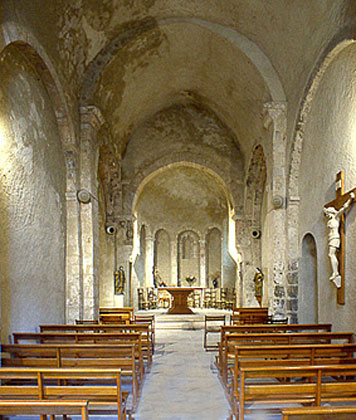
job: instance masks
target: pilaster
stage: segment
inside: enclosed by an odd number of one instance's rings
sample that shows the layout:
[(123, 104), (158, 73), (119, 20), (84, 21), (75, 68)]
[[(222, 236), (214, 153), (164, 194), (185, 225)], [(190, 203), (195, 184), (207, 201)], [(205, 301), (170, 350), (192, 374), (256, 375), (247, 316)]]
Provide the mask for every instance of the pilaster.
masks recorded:
[(97, 133), (104, 121), (100, 111), (97, 107), (94, 106), (80, 107), (81, 124), (80, 147), (80, 184), (81, 190), (88, 196), (88, 200), (81, 201), (80, 206), (81, 234), (82, 264), (83, 316), (84, 319), (96, 319), (98, 310), (98, 293), (99, 289), (98, 280), (99, 254), (98, 256), (99, 244), (98, 196), (97, 173), (98, 147), (97, 140)]
[(271, 245), (273, 249), (273, 261), (270, 262), (270, 271), (272, 274), (272, 312), (275, 317), (286, 317), (286, 275), (287, 271), (286, 262), (286, 250), (287, 246), (286, 233), (286, 146), (287, 124), (287, 107), (285, 102), (271, 102), (264, 105), (266, 112), (265, 126), (267, 127), (272, 123), (272, 181), (271, 185), (272, 207), (272, 228), (273, 236)]

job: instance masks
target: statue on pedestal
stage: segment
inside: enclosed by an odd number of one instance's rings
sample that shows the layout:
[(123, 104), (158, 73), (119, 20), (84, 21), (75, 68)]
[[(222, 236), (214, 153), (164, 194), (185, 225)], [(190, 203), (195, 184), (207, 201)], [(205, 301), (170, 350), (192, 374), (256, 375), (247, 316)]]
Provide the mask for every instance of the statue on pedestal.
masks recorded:
[(114, 294), (116, 295), (120, 295), (124, 294), (125, 281), (126, 279), (125, 273), (122, 265), (121, 267), (120, 265), (119, 270), (118, 270), (114, 272)]
[(256, 300), (257, 300), (260, 306), (261, 307), (262, 307), (263, 287), (263, 283), (264, 275), (261, 269), (257, 267), (256, 268), (256, 272), (254, 277), (255, 293)]

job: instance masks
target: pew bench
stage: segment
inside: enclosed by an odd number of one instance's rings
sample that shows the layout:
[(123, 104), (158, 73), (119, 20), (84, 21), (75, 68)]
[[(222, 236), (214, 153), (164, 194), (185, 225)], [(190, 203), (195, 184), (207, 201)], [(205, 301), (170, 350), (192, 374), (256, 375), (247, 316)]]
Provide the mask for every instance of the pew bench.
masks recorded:
[(282, 420), (348, 420), (356, 418), (356, 405), (352, 406), (334, 406), (312, 407), (301, 407), (297, 408), (291, 407), (282, 409)]
[(40, 400), (36, 401), (30, 400), (0, 400), (0, 415), (39, 415), (43, 416), (50, 415), (50, 419), (54, 420), (56, 415), (76, 415), (81, 416), (81, 420), (89, 420), (88, 411), (88, 401), (54, 401)]
[[(228, 376), (227, 381), (227, 389), (235, 394), (237, 392), (239, 380), (239, 373), (241, 368), (257, 367), (298, 366), (321, 365), (333, 365), (356, 364), (356, 344), (352, 343), (345, 344), (316, 344), (279, 346), (236, 346), (234, 349), (234, 365), (231, 369), (231, 374), (232, 384), (231, 384)], [(233, 390), (230, 388), (233, 383)]]
[(40, 325), (40, 333), (48, 332), (60, 332), (103, 333), (141, 333), (142, 339), (142, 344), (150, 349), (150, 351), (153, 355), (154, 351), (154, 330), (152, 328), (150, 323), (144, 323), (140, 322), (136, 324), (103, 324), (69, 325), (64, 324), (52, 325)]
[[(35, 333), (29, 332), (13, 333), (13, 341), (15, 344), (26, 343), (31, 343), (52, 344), (56, 343), (61, 344), (68, 343), (92, 343), (103, 344), (118, 343), (139, 342), (142, 353), (142, 359), (146, 361), (148, 369), (150, 368), (152, 361), (152, 357), (151, 346), (145, 341), (143, 341), (140, 332), (123, 332), (107, 333), (97, 331), (99, 332), (59, 332)], [(77, 325), (76, 327), (81, 327)]]
[(217, 366), (224, 382), (226, 383), (228, 367), (234, 356), (234, 349), (236, 345), (240, 346), (245, 345), (262, 345), (266, 345), (319, 344), (328, 344), (336, 342), (349, 343), (353, 343), (354, 335), (352, 332), (325, 332), (327, 333), (321, 332), (311, 333), (263, 333), (259, 334), (255, 333), (247, 334), (237, 334), (233, 333), (224, 335), (224, 343), (220, 343), (219, 358), (217, 361)]
[(296, 404), (321, 406), (322, 403), (330, 402), (335, 403), (339, 402), (355, 404), (356, 400), (356, 365), (339, 365), (337, 366), (316, 366), (260, 367), (240, 367), (240, 380), (238, 389), (235, 395), (237, 401), (236, 416), (239, 420), (243, 420), (245, 415), (256, 412), (262, 405), (264, 411), (275, 411), (285, 404)]
[(131, 411), (135, 411), (137, 401), (141, 386), (143, 382), (143, 375), (140, 366), (139, 356), (135, 344), (119, 345), (111, 344), (107, 345), (93, 344), (75, 344), (71, 345), (65, 344), (54, 344), (20, 345), (1, 345), (2, 367), (32, 367), (41, 368), (45, 367), (60, 368), (120, 368), (123, 387), (126, 384), (132, 394), (132, 404)]
[(225, 343), (225, 336), (229, 334), (239, 334), (268, 333), (291, 333), (314, 332), (331, 332), (332, 324), (297, 324), (277, 325), (255, 324), (253, 325), (228, 325), (220, 327), (220, 338), (218, 351), (219, 353), (217, 359), (217, 365), (220, 370), (220, 363), (223, 359), (223, 355)]
[(70, 400), (86, 400), (89, 402), (88, 409), (89, 414), (98, 415), (116, 415), (118, 420), (126, 420), (126, 402), (128, 393), (121, 390), (121, 369), (102, 369), (28, 368), (8, 368), (0, 367), (0, 400), (26, 399), (39, 400), (61, 401)]

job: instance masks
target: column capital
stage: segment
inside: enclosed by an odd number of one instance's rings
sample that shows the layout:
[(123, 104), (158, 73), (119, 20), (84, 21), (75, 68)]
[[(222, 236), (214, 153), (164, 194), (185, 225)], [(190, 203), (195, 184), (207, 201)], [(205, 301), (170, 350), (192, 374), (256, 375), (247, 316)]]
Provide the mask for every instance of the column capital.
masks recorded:
[(280, 117), (286, 114), (287, 108), (287, 102), (279, 101), (270, 101), (272, 102), (265, 103), (263, 106), (264, 116), (265, 116), (264, 121), (264, 125), (267, 129), (272, 122), (275, 124)]
[(81, 124), (89, 126), (97, 131), (100, 127), (104, 124), (105, 120), (99, 108), (95, 106), (82, 106), (80, 108)]

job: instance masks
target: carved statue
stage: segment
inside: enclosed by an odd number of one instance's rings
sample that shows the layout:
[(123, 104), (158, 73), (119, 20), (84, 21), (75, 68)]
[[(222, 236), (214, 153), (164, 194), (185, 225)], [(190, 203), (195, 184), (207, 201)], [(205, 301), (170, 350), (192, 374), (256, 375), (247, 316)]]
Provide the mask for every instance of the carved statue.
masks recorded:
[(264, 275), (261, 269), (257, 267), (256, 268), (256, 272), (254, 277), (255, 291), (255, 296), (261, 308), (262, 303), (263, 289), (263, 283)]
[(337, 256), (337, 252), (340, 247), (340, 234), (339, 230), (340, 222), (340, 217), (351, 205), (355, 197), (354, 192), (350, 192), (350, 197), (338, 211), (333, 207), (324, 207), (324, 213), (327, 218), (328, 236), (328, 256), (329, 256), (332, 269), (332, 273), (330, 279), (335, 284), (337, 288), (341, 288), (341, 277), (339, 273), (339, 262)]
[(122, 265), (121, 267), (120, 265), (119, 270), (118, 270), (114, 272), (114, 294), (116, 295), (120, 295), (124, 294), (125, 281), (126, 279), (125, 273)]

